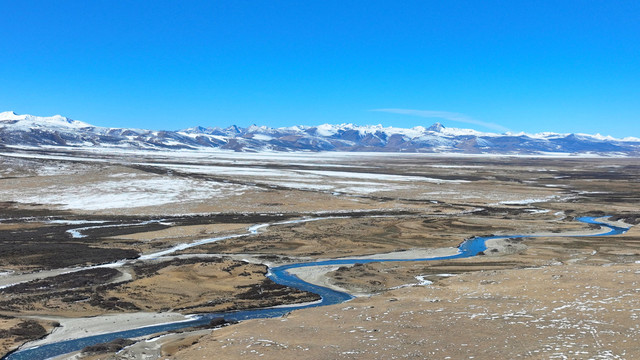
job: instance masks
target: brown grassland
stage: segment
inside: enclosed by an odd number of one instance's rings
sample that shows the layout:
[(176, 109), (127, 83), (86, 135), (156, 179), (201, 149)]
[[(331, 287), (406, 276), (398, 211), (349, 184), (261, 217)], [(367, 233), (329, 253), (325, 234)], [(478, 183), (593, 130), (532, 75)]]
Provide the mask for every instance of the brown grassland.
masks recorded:
[[(92, 329), (94, 317), (129, 314), (130, 324), (114, 323), (111, 328), (133, 327), (149, 314), (194, 314), (317, 301), (315, 294), (275, 284), (266, 277), (269, 265), (348, 257), (408, 258), (455, 253), (460, 242), (475, 236), (528, 234), (541, 236), (490, 241), (482, 255), (464, 259), (433, 261), (383, 262), (297, 270), (298, 277), (358, 295), (352, 302), (294, 311), (282, 318), (251, 320), (214, 329), (187, 329), (155, 339), (106, 345), (67, 356), (90, 359), (166, 358), (185, 359), (219, 358), (308, 359), (395, 359), (596, 358), (625, 359), (640, 358), (640, 230), (632, 225), (640, 223), (640, 162), (629, 158), (441, 156), (368, 154), (253, 157), (249, 155), (232, 157), (143, 154), (114, 154), (4, 149), (0, 155), (0, 350), (3, 354), (48, 333), (70, 339)], [(631, 229), (623, 235), (578, 237), (572, 235), (599, 234), (602, 228), (575, 221), (580, 216), (612, 216), (605, 220)], [(183, 244), (191, 244), (157, 256), (146, 256)], [(250, 234), (251, 225), (271, 224)], [(119, 263), (96, 268), (90, 265)]]

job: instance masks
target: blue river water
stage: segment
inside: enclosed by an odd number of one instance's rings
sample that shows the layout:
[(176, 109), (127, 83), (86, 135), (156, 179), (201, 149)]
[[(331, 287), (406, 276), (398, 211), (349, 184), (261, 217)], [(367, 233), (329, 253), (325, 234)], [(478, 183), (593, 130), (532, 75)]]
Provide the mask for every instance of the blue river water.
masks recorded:
[[(279, 317), (298, 309), (338, 304), (353, 299), (350, 294), (333, 290), (329, 288), (305, 282), (286, 271), (295, 268), (328, 265), (352, 265), (358, 263), (383, 262), (431, 261), (464, 258), (475, 256), (487, 249), (485, 241), (493, 239), (540, 237), (535, 235), (504, 235), (502, 236), (478, 237), (466, 240), (460, 244), (458, 253), (450, 256), (409, 259), (337, 259), (312, 262), (289, 264), (271, 268), (268, 277), (276, 283), (315, 293), (321, 296), (322, 300), (317, 302), (291, 306), (227, 312), (202, 314), (192, 320), (146, 327), (99, 335), (95, 335), (26, 349), (7, 355), (2, 359), (13, 360), (33, 360), (44, 359), (80, 350), (87, 346), (111, 341), (120, 338), (131, 338), (190, 327), (208, 324), (212, 319), (222, 317), (229, 321), (237, 321), (262, 318)], [(576, 220), (586, 223), (595, 224), (610, 229), (608, 232), (591, 235), (570, 235), (554, 234), (553, 236), (575, 237), (608, 236), (622, 234), (629, 229), (606, 224), (596, 221), (594, 217), (581, 217)]]

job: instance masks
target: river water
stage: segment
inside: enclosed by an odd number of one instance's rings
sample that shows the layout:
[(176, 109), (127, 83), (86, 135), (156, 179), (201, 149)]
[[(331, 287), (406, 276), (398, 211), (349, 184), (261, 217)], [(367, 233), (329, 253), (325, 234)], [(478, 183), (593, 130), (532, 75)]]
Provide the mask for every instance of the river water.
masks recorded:
[[(145, 327), (131, 330), (91, 336), (25, 349), (8, 355), (2, 359), (15, 360), (31, 360), (44, 359), (80, 350), (87, 346), (111, 341), (120, 338), (132, 338), (167, 331), (208, 324), (211, 319), (222, 317), (229, 321), (238, 321), (262, 318), (279, 317), (291, 311), (299, 309), (337, 304), (347, 301), (353, 298), (350, 294), (306, 282), (286, 271), (294, 268), (327, 265), (351, 265), (359, 263), (402, 261), (424, 261), (445, 260), (472, 257), (486, 250), (486, 241), (493, 239), (540, 237), (535, 235), (510, 235), (505, 236), (477, 237), (466, 240), (460, 244), (457, 254), (439, 257), (408, 259), (338, 259), (301, 263), (289, 264), (271, 268), (268, 277), (275, 282), (284, 285), (315, 293), (321, 296), (322, 300), (317, 302), (291, 306), (229, 312), (203, 314), (192, 320)], [(568, 237), (610, 236), (624, 233), (629, 229), (610, 225), (598, 221), (593, 217), (583, 217), (577, 219), (585, 223), (596, 224), (610, 230), (606, 232), (592, 235), (564, 235)], [(250, 233), (255, 233), (259, 227), (269, 226), (266, 224), (253, 226)], [(282, 223), (292, 223), (297, 221), (288, 221)], [(561, 233), (552, 236), (563, 236)]]

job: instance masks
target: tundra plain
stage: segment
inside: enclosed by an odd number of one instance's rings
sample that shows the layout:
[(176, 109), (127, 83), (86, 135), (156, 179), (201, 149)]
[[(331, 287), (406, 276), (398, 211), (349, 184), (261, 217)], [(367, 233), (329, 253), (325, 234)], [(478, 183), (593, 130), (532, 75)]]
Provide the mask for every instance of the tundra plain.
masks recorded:
[[(62, 356), (67, 358), (108, 359), (164, 358), (187, 359), (218, 358), (315, 359), (608, 358), (630, 359), (640, 357), (635, 340), (640, 336), (640, 237), (636, 225), (640, 220), (640, 163), (634, 158), (358, 153), (235, 153), (223, 152), (5, 148), (0, 151), (0, 344), (2, 352), (98, 333), (186, 319), (200, 313), (248, 309), (318, 301), (315, 294), (276, 284), (266, 277), (271, 266), (336, 258), (410, 259), (455, 254), (460, 242), (479, 235), (540, 235), (536, 237), (492, 240), (480, 256), (454, 260), (387, 262), (295, 269), (301, 279), (350, 293), (357, 298), (342, 304), (293, 311), (285, 317), (244, 321), (210, 329), (190, 329), (146, 336), (117, 346), (113, 344)], [(576, 221), (581, 216), (594, 216), (630, 230), (620, 236), (597, 236), (603, 229)]]

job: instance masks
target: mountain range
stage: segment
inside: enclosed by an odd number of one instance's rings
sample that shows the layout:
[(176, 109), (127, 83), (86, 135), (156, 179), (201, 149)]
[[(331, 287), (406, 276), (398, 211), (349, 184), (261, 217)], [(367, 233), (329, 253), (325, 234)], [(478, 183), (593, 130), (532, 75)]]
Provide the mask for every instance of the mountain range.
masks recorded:
[(0, 113), (0, 146), (17, 146), (110, 147), (140, 149), (189, 149), (212, 148), (249, 152), (264, 151), (336, 151), (403, 152), (497, 154), (533, 154), (556, 153), (640, 156), (640, 139), (631, 137), (620, 139), (602, 135), (545, 133), (534, 134), (518, 133), (507, 133), (501, 134), (481, 132), (470, 129), (449, 128), (437, 123), (428, 127), (396, 128), (379, 125), (363, 126), (350, 124), (307, 126), (297, 126), (278, 128), (252, 125), (246, 128), (232, 126), (225, 128), (200, 126), (176, 131), (160, 131), (140, 129), (99, 127), (58, 115), (49, 117), (18, 115), (11, 111)]

